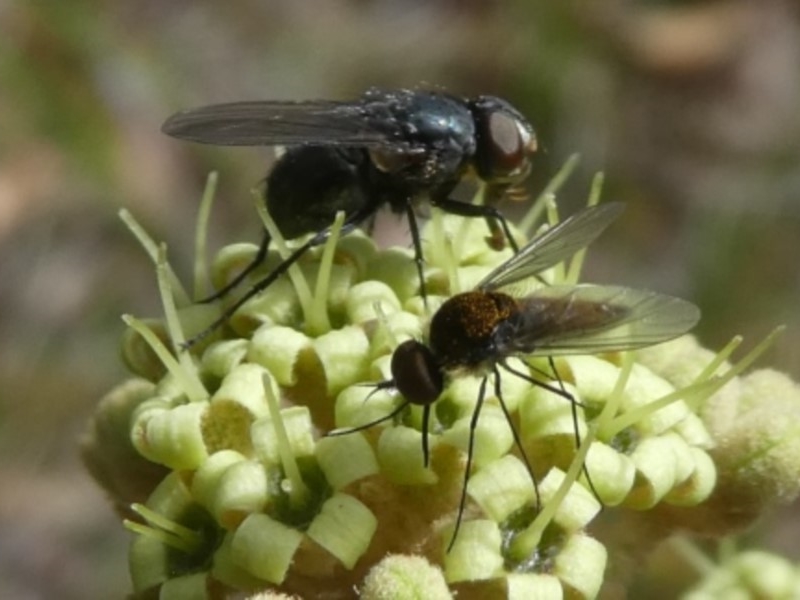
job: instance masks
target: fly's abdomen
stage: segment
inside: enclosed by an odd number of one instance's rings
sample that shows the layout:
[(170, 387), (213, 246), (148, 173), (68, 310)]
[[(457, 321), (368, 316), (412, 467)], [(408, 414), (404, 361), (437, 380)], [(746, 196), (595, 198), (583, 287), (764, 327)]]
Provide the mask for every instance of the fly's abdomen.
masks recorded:
[(363, 175), (368, 159), (364, 150), (356, 148), (336, 148), (317, 146), (300, 146), (289, 150), (279, 159), (269, 176), (267, 182), (266, 200), (268, 211), (278, 225), (284, 238), (291, 239), (309, 233), (314, 233), (330, 225), (333, 221), (337, 211), (343, 211), (349, 216), (378, 201), (369, 191), (367, 178)]

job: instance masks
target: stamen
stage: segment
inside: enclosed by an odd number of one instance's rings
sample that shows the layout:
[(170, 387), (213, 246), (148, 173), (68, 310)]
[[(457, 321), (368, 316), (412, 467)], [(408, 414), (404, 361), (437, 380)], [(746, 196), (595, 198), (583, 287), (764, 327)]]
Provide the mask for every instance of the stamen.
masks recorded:
[(209, 224), (212, 205), (216, 195), (218, 180), (218, 174), (215, 170), (208, 175), (199, 208), (195, 229), (194, 270), (194, 283), (193, 296), (196, 301), (206, 296), (210, 287), (209, 283), (207, 257), (207, 248)]

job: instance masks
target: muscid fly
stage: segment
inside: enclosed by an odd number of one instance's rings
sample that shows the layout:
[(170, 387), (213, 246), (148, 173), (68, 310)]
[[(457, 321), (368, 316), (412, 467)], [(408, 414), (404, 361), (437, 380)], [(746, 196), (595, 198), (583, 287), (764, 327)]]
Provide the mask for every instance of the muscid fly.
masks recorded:
[[(345, 212), (344, 233), (373, 216), (383, 204), (408, 217), (423, 299), (425, 295), (421, 241), (414, 208), (422, 199), (447, 212), (461, 216), (485, 218), (491, 231), (490, 244), (501, 249), (506, 239), (516, 252), (517, 248), (507, 224), (495, 205), (527, 176), (536, 141), (533, 129), (526, 119), (506, 101), (490, 95), (467, 99), (439, 92), (371, 89), (356, 101), (254, 101), (212, 105), (173, 114), (163, 125), (162, 132), (177, 138), (209, 144), (239, 146), (286, 145), (290, 149), (280, 157), (267, 178), (266, 207), (285, 239), (314, 234), (282, 263), (232, 305), (212, 325), (189, 342), (189, 346), (222, 325), (244, 302), (270, 285), (309, 249), (326, 241), (337, 210)], [(476, 177), (485, 185), (484, 206), (453, 200), (451, 194), (458, 183), (468, 175)], [(205, 301), (224, 296), (265, 259), (271, 238), (266, 233), (253, 260), (236, 278)]]
[[(454, 542), (466, 502), (466, 481), (472, 465), (474, 434), (490, 375), (494, 376), (494, 392), (507, 419), (517, 447), (538, 493), (536, 478), (501, 394), (500, 376), (502, 370), (564, 397), (573, 403), (573, 420), (577, 421), (574, 398), (564, 389), (552, 362), (552, 356), (625, 351), (667, 341), (689, 331), (700, 318), (698, 307), (686, 301), (652, 292), (616, 286), (592, 285), (539, 285), (535, 290), (537, 274), (563, 261), (595, 239), (622, 212), (623, 204), (611, 203), (584, 209), (533, 239), (514, 256), (487, 275), (474, 290), (457, 294), (446, 301), (432, 317), (427, 344), (414, 340), (405, 341), (394, 350), (391, 362), (392, 379), (378, 384), (378, 389), (397, 389), (405, 400), (387, 416), (361, 426), (334, 431), (332, 436), (365, 429), (394, 417), (411, 404), (423, 406), (422, 441), (425, 467), (429, 462), (428, 429), (431, 408), (443, 391), (447, 379), (464, 372), (484, 375), (471, 419), (465, 475), (456, 525), (450, 545)], [(509, 365), (508, 357), (548, 356), (556, 385), (538, 379)]]

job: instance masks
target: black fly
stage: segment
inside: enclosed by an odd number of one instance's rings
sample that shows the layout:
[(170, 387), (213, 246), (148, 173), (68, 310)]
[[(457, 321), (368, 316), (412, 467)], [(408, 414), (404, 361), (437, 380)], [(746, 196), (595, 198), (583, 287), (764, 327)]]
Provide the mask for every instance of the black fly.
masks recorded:
[[(258, 101), (211, 105), (174, 114), (164, 123), (161, 131), (176, 138), (209, 144), (238, 146), (289, 145), (267, 178), (266, 206), (284, 238), (291, 239), (310, 233), (314, 235), (223, 313), (222, 317), (188, 343), (196, 342), (224, 323), (246, 300), (263, 290), (287, 270), (305, 251), (326, 241), (337, 210), (345, 212), (345, 233), (370, 217), (384, 204), (408, 217), (423, 298), (425, 294), (421, 241), (414, 211), (416, 204), (422, 199), (447, 212), (461, 216), (486, 218), (491, 234), (489, 241), (493, 247), (503, 248), (506, 239), (516, 252), (517, 248), (507, 224), (495, 205), (527, 176), (536, 141), (533, 129), (526, 119), (506, 101), (490, 95), (466, 99), (439, 92), (371, 89), (355, 102), (317, 101)], [(477, 176), (485, 185), (485, 206), (461, 202), (449, 197), (458, 183), (467, 175)], [(224, 296), (265, 259), (270, 240), (266, 234), (253, 261), (231, 282), (205, 301)]]
[[(485, 396), (489, 375), (494, 375), (494, 390), (535, 488), (538, 502), (538, 489), (534, 473), (501, 395), (500, 369), (568, 399), (573, 405), (573, 419), (577, 422), (574, 399), (561, 385), (550, 356), (623, 351), (667, 341), (690, 330), (698, 321), (700, 314), (697, 306), (678, 298), (618, 286), (572, 285), (541, 286), (532, 291), (538, 273), (563, 261), (595, 239), (622, 212), (623, 204), (611, 203), (585, 209), (534, 238), (517, 254), (491, 272), (471, 291), (458, 294), (447, 300), (432, 317), (427, 345), (415, 340), (404, 341), (395, 349), (391, 362), (392, 379), (378, 384), (378, 389), (397, 389), (405, 400), (387, 416), (361, 426), (332, 432), (337, 435), (365, 429), (394, 417), (411, 404), (423, 406), (422, 433), (424, 463), (428, 466), (429, 456), (427, 435), (431, 408), (443, 391), (447, 377), (463, 373), (484, 374), (471, 420), (465, 476), (455, 530), (450, 545), (454, 542), (466, 502), (466, 482), (472, 463), (474, 433)], [(555, 385), (539, 380), (510, 366), (506, 360), (513, 356), (544, 356), (550, 358)]]

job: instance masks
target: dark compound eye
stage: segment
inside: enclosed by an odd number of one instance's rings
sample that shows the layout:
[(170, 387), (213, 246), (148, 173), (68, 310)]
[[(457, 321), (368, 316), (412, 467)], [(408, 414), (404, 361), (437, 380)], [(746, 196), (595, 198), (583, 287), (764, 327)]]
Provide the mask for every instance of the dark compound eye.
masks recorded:
[(477, 137), (476, 166), (479, 175), (484, 181), (496, 183), (504, 181), (513, 182), (526, 176), (530, 168), (530, 155), (536, 151), (536, 139), (532, 128), (525, 118), (504, 101), (493, 97), (481, 97), (472, 104), (473, 116), (475, 120)]
[(396, 388), (405, 397), (408, 402), (422, 406), (432, 404), (441, 394), (443, 387), (443, 374), (430, 349), (421, 343), (414, 340), (407, 340), (398, 346), (393, 353), (391, 364), (391, 369)]

